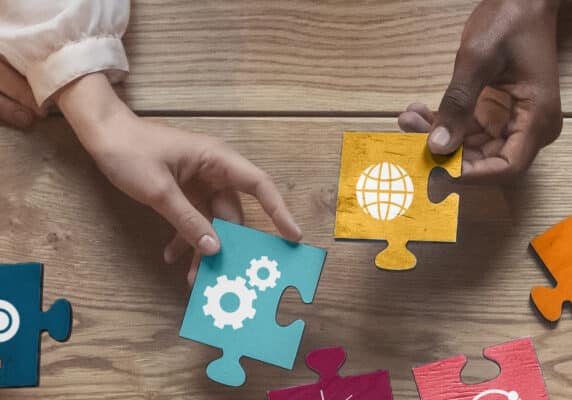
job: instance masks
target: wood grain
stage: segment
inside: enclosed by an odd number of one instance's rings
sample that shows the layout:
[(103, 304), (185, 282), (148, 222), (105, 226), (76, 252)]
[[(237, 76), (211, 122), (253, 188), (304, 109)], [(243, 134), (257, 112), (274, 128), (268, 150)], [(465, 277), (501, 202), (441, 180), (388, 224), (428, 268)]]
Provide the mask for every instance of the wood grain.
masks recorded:
[[(165, 1), (133, 0), (132, 18), (125, 40), (131, 64), (132, 72), (122, 92), (133, 108), (141, 111), (216, 112), (306, 112), (329, 113), (333, 112), (372, 113), (397, 113), (414, 101), (423, 101), (436, 108), (449, 81), (464, 24), (478, 0), (452, 0), (323, 0), (317, 1), (297, 0), (278, 2), (254, 0), (169, 0)], [(561, 22), (563, 106), (567, 112), (572, 112), (572, 11)]]
[[(330, 250), (314, 305), (303, 305), (294, 292), (287, 292), (281, 305), (278, 320), (283, 324), (298, 317), (307, 321), (307, 329), (293, 373), (249, 360), (243, 362), (249, 377), (245, 388), (229, 389), (210, 382), (205, 375), (205, 363), (216, 357), (219, 351), (177, 337), (187, 299), (186, 262), (170, 268), (161, 262), (162, 247), (170, 239), (170, 228), (158, 217), (111, 187), (103, 178), (62, 121), (53, 117), (28, 134), (0, 128), (0, 252), (2, 263), (36, 260), (46, 263), (44, 301), (46, 307), (58, 297), (68, 298), (74, 306), (74, 329), (70, 342), (61, 345), (44, 336), (40, 388), (1, 391), (2, 400), (177, 399), (264, 399), (265, 390), (314, 382), (317, 378), (304, 365), (303, 356), (316, 347), (343, 345), (349, 353), (343, 374), (357, 374), (388, 367), (396, 399), (418, 399), (410, 368), (464, 352), (471, 360), (463, 374), (472, 382), (495, 376), (495, 365), (481, 360), (482, 348), (526, 336), (533, 336), (552, 400), (569, 400), (572, 386), (571, 313), (566, 312), (557, 328), (546, 326), (529, 305), (529, 288), (547, 281), (527, 247), (530, 239), (572, 212), (570, 181), (572, 177), (572, 124), (565, 124), (565, 133), (557, 143), (543, 151), (528, 175), (508, 189), (453, 185), (436, 173), (431, 198), (438, 201), (452, 188), (462, 194), (458, 244), (413, 243), (410, 247), (420, 259), (415, 272), (390, 273), (377, 270), (372, 259), (385, 244), (378, 242), (333, 241), (333, 232), (340, 145), (343, 130), (391, 130), (397, 127), (394, 119), (259, 119), (175, 118), (163, 121), (192, 131), (220, 135), (273, 176), (304, 231), (306, 241)], [(251, 199), (245, 199), (247, 225), (274, 232), (269, 220)]]

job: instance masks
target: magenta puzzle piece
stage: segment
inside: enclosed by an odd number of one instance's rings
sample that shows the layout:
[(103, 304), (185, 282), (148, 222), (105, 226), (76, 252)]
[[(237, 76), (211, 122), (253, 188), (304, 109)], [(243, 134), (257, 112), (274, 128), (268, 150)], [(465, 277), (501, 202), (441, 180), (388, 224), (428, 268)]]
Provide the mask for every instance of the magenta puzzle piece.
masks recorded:
[(485, 349), (484, 354), (486, 358), (497, 363), (501, 371), (497, 378), (480, 384), (466, 385), (461, 380), (461, 372), (467, 362), (466, 357), (461, 355), (413, 369), (421, 400), (547, 400), (548, 396), (536, 354), (531, 339), (522, 339)]
[(346, 354), (343, 348), (338, 347), (315, 350), (308, 354), (306, 361), (308, 366), (320, 374), (320, 381), (314, 384), (268, 392), (268, 400), (393, 400), (388, 371), (377, 371), (369, 374), (347, 377), (340, 377), (337, 372), (345, 362)]

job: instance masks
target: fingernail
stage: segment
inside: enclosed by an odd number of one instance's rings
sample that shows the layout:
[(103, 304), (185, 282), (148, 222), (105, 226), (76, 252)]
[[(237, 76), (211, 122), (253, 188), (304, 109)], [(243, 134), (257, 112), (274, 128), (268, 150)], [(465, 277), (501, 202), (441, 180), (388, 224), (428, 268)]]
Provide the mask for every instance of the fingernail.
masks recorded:
[(216, 254), (219, 250), (219, 246), (217, 242), (214, 238), (209, 235), (204, 235), (199, 239), (198, 244), (198, 249), (201, 254), (210, 255)]
[(440, 126), (435, 129), (431, 135), (431, 140), (433, 144), (443, 147), (448, 145), (450, 141), (451, 137), (451, 135), (448, 129), (444, 127)]
[(170, 247), (166, 247), (164, 251), (164, 259), (165, 263), (170, 264), (172, 264), (174, 261), (174, 256), (172, 251)]
[(302, 231), (298, 224), (295, 222), (293, 218), (291, 218), (291, 223), (294, 228), (297, 237), (299, 240), (302, 236)]
[(16, 110), (13, 114), (14, 121), (16, 125), (24, 127), (30, 126), (32, 124), (33, 120), (31, 115), (25, 111), (20, 110)]

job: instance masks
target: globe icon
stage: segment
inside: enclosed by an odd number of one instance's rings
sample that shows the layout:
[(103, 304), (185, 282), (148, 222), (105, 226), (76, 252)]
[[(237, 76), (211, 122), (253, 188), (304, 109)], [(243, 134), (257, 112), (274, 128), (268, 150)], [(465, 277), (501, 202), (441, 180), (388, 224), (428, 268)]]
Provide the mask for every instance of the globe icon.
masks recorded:
[(386, 162), (371, 165), (364, 170), (360, 176), (356, 185), (356, 196), (359, 204), (365, 213), (377, 220), (390, 221), (403, 214), (408, 210), (412, 203), (414, 195), (414, 190), (413, 183), (409, 175), (401, 166)]

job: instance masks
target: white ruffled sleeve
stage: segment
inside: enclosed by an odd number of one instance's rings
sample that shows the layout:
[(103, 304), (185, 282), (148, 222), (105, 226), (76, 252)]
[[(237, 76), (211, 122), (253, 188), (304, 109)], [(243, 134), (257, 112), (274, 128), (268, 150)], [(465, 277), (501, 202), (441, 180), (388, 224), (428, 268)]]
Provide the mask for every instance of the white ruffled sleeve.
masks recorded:
[(0, 0), (0, 55), (27, 78), (38, 104), (42, 104), (59, 89), (77, 78), (93, 72), (104, 72), (113, 84), (126, 77), (129, 68), (127, 59), (121, 39), (126, 29), (129, 18), (130, 4), (129, 0)]

